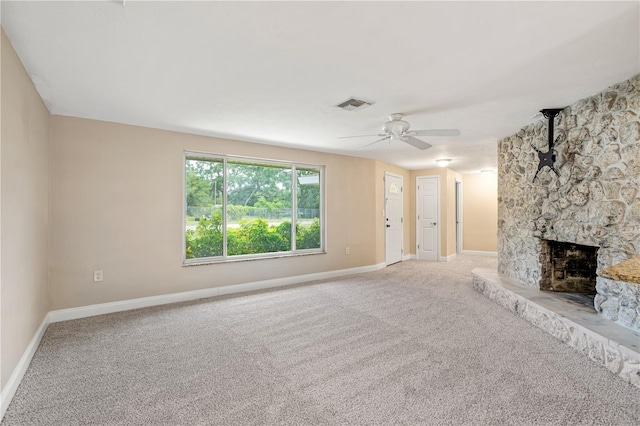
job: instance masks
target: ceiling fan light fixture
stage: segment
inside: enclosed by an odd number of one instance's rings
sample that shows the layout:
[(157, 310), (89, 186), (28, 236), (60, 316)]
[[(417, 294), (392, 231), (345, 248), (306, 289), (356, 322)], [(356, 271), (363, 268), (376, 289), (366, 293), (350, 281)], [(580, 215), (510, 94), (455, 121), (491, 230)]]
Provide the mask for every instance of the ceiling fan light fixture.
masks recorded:
[(400, 136), (405, 131), (404, 126), (403, 126), (400, 124), (395, 124), (387, 128), (382, 130), (387, 130), (387, 131), (395, 136)]
[(447, 167), (448, 165), (452, 160), (450, 159), (438, 159), (440, 160), (436, 160), (436, 164), (440, 167)]

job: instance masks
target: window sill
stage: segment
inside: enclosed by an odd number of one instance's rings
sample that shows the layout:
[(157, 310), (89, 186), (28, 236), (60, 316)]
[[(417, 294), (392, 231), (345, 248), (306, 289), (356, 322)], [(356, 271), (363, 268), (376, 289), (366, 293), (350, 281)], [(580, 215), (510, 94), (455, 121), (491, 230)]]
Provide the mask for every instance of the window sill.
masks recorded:
[(271, 253), (263, 255), (240, 256), (236, 257), (223, 259), (219, 258), (213, 258), (191, 259), (183, 262), (182, 267), (201, 266), (215, 264), (225, 264), (242, 262), (275, 259), (298, 257), (304, 256), (321, 255), (326, 254), (326, 251), (322, 251), (316, 251), (302, 252), (275, 254)]

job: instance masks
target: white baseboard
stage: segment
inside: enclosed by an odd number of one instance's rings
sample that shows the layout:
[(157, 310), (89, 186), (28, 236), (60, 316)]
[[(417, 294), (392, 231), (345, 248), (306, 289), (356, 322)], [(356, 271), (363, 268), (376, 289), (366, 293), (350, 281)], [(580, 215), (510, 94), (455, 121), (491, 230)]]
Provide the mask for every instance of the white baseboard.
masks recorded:
[(456, 255), (455, 253), (448, 256), (440, 256), (439, 259), (440, 262), (447, 262), (452, 261), (457, 257), (457, 253)]
[(497, 252), (491, 251), (482, 251), (466, 250), (462, 250), (461, 254), (469, 255), (488, 256), (493, 257), (497, 257)]
[(379, 270), (386, 267), (385, 262), (374, 265), (295, 276), (198, 290), (133, 299), (51, 311), (46, 315), (25, 351), (5, 386), (0, 393), (0, 420), (2, 419), (38, 347), (48, 325), (52, 323), (129, 310), (172, 303), (194, 300), (222, 295), (258, 290), (350, 275)]
[(414, 254), (406, 254), (408, 255), (403, 255), (402, 260), (403, 261), (413, 260), (417, 259), (417, 256)]
[(0, 420), (2, 419), (29, 365), (38, 347), (46, 329), (50, 321), (49, 314), (46, 314), (31, 340), (0, 394)]
[(200, 299), (205, 298), (264, 289), (344, 276), (379, 270), (385, 267), (384, 262), (374, 265), (295, 276), (212, 288), (140, 298), (78, 307), (51, 311), (48, 316), (51, 323), (135, 309), (166, 304)]
[(71, 308), (56, 310), (50, 312), (50, 322), (52, 323), (76, 319), (117, 312), (147, 307), (211, 297), (219, 296), (219, 288), (209, 288), (205, 289), (183, 292), (118, 301), (84, 306), (75, 308)]

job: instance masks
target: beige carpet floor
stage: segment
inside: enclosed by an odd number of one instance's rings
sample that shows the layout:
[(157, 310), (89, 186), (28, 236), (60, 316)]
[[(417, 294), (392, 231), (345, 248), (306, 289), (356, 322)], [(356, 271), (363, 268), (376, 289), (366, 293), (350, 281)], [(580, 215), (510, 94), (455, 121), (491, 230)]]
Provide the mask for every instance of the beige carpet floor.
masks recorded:
[(640, 391), (611, 373), (473, 290), (470, 271), (474, 267), (495, 267), (495, 258), (462, 256), (450, 263), (403, 262), (380, 271), (273, 290), (163, 306), (51, 324), (5, 416), (2, 425), (434, 425), (492, 424), (537, 425), (640, 425)]

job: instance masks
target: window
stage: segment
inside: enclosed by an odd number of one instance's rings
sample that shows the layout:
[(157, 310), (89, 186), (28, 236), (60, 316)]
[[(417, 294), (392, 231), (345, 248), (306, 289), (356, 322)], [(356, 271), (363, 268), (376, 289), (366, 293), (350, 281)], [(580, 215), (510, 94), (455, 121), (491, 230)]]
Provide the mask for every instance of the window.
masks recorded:
[(269, 257), (287, 254), (323, 252), (323, 217), (322, 213), (323, 167), (315, 165), (292, 164), (281, 162), (191, 153), (185, 153), (185, 263), (200, 263), (204, 259), (214, 261), (258, 257)]

